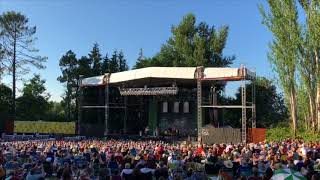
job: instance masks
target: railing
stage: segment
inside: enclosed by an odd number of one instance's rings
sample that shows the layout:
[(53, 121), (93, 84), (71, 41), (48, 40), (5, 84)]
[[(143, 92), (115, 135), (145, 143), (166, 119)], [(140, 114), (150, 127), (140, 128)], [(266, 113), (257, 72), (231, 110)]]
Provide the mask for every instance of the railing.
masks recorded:
[(49, 140), (51, 139), (50, 135), (4, 135), (3, 138), (4, 141), (20, 141), (35, 140)]

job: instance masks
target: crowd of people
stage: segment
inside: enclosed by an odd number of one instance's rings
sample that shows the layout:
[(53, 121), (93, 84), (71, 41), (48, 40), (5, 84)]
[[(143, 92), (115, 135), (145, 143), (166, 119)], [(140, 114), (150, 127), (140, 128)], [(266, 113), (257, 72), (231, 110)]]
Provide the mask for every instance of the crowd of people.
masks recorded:
[(150, 179), (164, 180), (165, 179), (189, 180), (216, 179), (224, 180), (241, 179), (256, 180), (269, 179), (277, 179), (275, 175), (278, 171), (290, 172), (301, 179), (305, 179), (320, 180), (320, 143), (307, 143), (300, 140), (288, 140), (280, 142), (267, 142), (244, 144), (216, 144), (212, 145), (200, 144), (176, 143), (168, 143), (160, 141), (144, 140), (119, 140), (109, 139), (103, 140), (83, 139), (81, 140), (39, 140), (0, 142), (0, 180), (5, 179), (15, 180), (18, 179), (35, 180), (46, 179), (56, 179), (69, 180), (78, 179), (82, 180), (97, 179), (128, 180), (135, 179), (139, 180)]

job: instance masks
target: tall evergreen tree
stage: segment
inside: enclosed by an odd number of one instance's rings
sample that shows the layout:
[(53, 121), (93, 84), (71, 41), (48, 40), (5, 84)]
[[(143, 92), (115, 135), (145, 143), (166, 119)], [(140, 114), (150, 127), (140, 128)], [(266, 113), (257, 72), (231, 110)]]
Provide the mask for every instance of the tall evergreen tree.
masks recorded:
[(92, 76), (92, 68), (91, 70), (92, 61), (91, 59), (85, 56), (82, 56), (81, 58), (77, 60), (77, 65), (78, 65), (77, 69), (77, 73), (78, 75), (82, 75), (84, 78)]
[(110, 69), (110, 60), (108, 56), (108, 55), (107, 53), (103, 59), (102, 70), (103, 75), (105, 73), (109, 73), (110, 71), (109, 67)]
[(127, 71), (129, 68), (127, 64), (126, 59), (125, 59), (123, 51), (121, 50), (118, 55), (119, 68), (119, 72), (123, 71)]
[(148, 63), (151, 61), (149, 60), (144, 56), (143, 50), (141, 47), (140, 49), (136, 63), (133, 68), (133, 69), (137, 69), (150, 66)]
[(2, 64), (6, 64), (5, 65), (12, 75), (12, 110), (13, 118), (15, 118), (16, 106), (15, 100), (16, 96), (16, 85), (17, 75), (24, 75), (29, 72), (31, 66), (38, 68), (44, 68), (43, 62), (48, 58), (37, 55), (38, 49), (34, 48), (33, 46), (36, 38), (34, 36), (36, 32), (36, 26), (30, 26), (28, 18), (24, 15), (18, 12), (9, 11), (0, 15), (0, 37), (1, 41), (2, 56), (4, 53), (5, 61), (2, 61)]
[(91, 51), (89, 55), (88, 55), (90, 60), (93, 64), (92, 65), (92, 76), (94, 76), (101, 75), (102, 71), (102, 57), (100, 53), (99, 45), (96, 43), (95, 43), (92, 50)]
[(109, 65), (110, 74), (111, 73), (119, 72), (120, 67), (119, 66), (118, 58), (118, 54), (117, 50), (115, 50), (112, 55)]
[(58, 81), (65, 84), (66, 88), (65, 94), (63, 99), (67, 116), (69, 122), (72, 118), (72, 112), (75, 111), (73, 107), (74, 107), (74, 100), (76, 96), (75, 87), (77, 87), (77, 83), (79, 71), (76, 55), (75, 53), (70, 50), (60, 59), (59, 65), (62, 72), (62, 75), (58, 77)]

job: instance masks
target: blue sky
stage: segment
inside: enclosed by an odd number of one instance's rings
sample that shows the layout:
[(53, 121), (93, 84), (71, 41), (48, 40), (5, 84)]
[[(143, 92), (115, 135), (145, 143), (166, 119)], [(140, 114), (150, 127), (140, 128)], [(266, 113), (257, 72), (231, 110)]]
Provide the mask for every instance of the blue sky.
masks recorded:
[[(31, 77), (33, 73), (40, 73), (42, 77), (47, 81), (46, 86), (50, 94), (52, 100), (60, 100), (64, 89), (63, 85), (56, 80), (61, 73), (58, 64), (61, 56), (70, 49), (74, 51), (78, 57), (88, 54), (95, 42), (99, 43), (103, 56), (107, 53), (111, 54), (114, 49), (123, 50), (130, 67), (134, 64), (138, 56), (139, 49), (143, 48), (145, 56), (152, 56), (158, 52), (161, 46), (169, 38), (171, 34), (170, 30), (171, 26), (179, 23), (184, 15), (191, 13), (195, 14), (198, 22), (204, 21), (211, 25), (218, 27), (222, 25), (229, 25), (230, 29), (229, 36), (224, 54), (227, 55), (234, 55), (237, 57), (232, 67), (239, 67), (241, 63), (250, 68), (255, 68), (258, 75), (273, 78), (274, 74), (267, 59), (268, 45), (272, 37), (270, 33), (261, 23), (261, 17), (258, 10), (258, 4), (264, 2), (260, 0), (241, 1), (237, 0), (200, 0), (196, 1), (192, 0), (163, 0), (159, 1), (143, 0), (109, 0), (105, 1), (91, 0), (27, 0), (0, 0), (0, 13), (10, 10), (19, 11), (26, 15), (29, 19), (31, 25), (37, 25), (37, 38), (36, 47), (40, 50), (39, 54), (48, 57), (45, 70), (33, 70), (29, 75), (23, 76), (27, 79)], [(227, 93), (232, 94), (236, 86), (230, 84), (227, 88)], [(2, 80), (9, 85), (11, 78), (6, 77)], [(18, 83), (18, 88), (21, 88), (22, 83)]]

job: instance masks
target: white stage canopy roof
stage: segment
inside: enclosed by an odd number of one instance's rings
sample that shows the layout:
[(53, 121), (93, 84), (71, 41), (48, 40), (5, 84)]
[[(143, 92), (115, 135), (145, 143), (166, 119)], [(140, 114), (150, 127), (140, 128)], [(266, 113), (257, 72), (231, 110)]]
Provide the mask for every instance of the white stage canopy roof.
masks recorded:
[[(158, 79), (172, 79), (191, 80), (196, 79), (196, 67), (148, 67), (144, 68), (126, 71), (114, 73), (111, 73), (110, 76), (109, 83), (113, 84), (141, 79), (153, 78)], [(204, 69), (204, 75), (203, 80), (223, 80), (228, 81), (240, 80), (244, 78), (250, 80), (255, 78), (255, 72), (250, 71), (244, 67), (244, 69), (240, 68), (217, 68), (209, 67)], [(109, 75), (107, 74), (104, 75), (86, 78), (82, 80), (81, 86), (98, 86), (107, 84), (106, 77)]]

